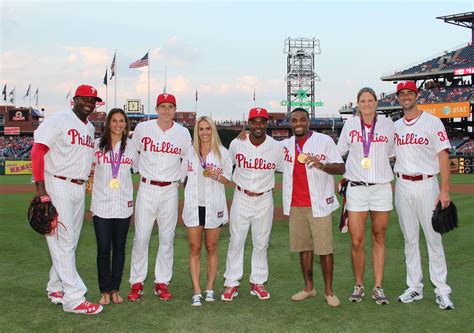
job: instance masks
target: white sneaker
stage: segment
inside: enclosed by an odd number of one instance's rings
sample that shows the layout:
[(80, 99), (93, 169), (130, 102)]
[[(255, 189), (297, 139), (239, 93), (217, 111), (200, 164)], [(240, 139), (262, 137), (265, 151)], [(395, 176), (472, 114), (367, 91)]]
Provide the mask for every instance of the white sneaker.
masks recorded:
[(413, 290), (414, 289), (407, 289), (403, 294), (398, 297), (399, 302), (406, 303), (411, 303), (416, 300), (421, 300), (423, 299), (423, 295), (422, 292), (418, 292)]
[(355, 285), (354, 288), (353, 292), (349, 298), (349, 301), (354, 302), (361, 302), (363, 296), (364, 297), (365, 295), (364, 290), (364, 286), (362, 285)]
[(449, 310), (454, 309), (454, 306), (451, 300), (450, 299), (449, 295), (440, 295), (436, 296), (436, 302), (439, 306), (439, 308), (445, 310)]
[(201, 301), (202, 297), (201, 294), (195, 294), (197, 295), (193, 295), (192, 300), (192, 304), (190, 305), (195, 306), (200, 306), (202, 305)]
[(205, 293), (205, 301), (208, 302), (214, 302), (215, 300), (215, 292), (212, 290), (206, 290)]

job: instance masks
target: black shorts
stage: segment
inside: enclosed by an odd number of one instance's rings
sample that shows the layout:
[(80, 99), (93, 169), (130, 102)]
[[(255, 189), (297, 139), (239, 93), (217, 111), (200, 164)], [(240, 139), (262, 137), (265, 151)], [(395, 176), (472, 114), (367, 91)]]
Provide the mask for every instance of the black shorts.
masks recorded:
[(199, 226), (205, 226), (205, 220), (206, 212), (206, 208), (202, 206), (199, 206)]
[[(206, 208), (202, 206), (199, 206), (199, 226), (203, 226), (204, 228), (205, 224)], [(220, 228), (224, 225), (222, 224), (217, 227)]]

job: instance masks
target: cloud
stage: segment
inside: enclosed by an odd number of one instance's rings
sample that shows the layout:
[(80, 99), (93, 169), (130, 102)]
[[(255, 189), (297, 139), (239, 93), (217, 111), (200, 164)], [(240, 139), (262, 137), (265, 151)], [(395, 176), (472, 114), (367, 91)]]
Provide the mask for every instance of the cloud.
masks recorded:
[(183, 92), (189, 92), (194, 90), (194, 89), (191, 84), (190, 80), (187, 79), (181, 76), (177, 76), (177, 77), (170, 79), (168, 85), (167, 89), (178, 93)]
[(67, 57), (73, 57), (76, 61), (79, 60), (85, 65), (93, 66), (98, 64), (102, 65), (109, 62), (112, 58), (106, 48), (79, 47), (66, 47), (67, 52), (68, 51), (72, 53)]
[(160, 61), (176, 67), (183, 67), (195, 63), (199, 58), (199, 54), (198, 49), (185, 42), (180, 41), (176, 36), (172, 37), (159, 48), (153, 50), (153, 56), (160, 60)]

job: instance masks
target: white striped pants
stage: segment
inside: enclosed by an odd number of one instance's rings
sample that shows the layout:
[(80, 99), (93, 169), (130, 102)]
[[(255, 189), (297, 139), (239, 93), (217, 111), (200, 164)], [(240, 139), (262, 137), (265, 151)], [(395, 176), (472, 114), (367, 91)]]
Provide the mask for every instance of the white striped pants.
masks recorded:
[(169, 284), (172, 277), (173, 259), (173, 244), (178, 215), (178, 184), (174, 183), (170, 185), (162, 187), (141, 182), (137, 196), (135, 214), (135, 235), (132, 248), (131, 263), (130, 284), (134, 284), (139, 282), (143, 283), (147, 276), (148, 264), (148, 250), (151, 234), (155, 220), (157, 221), (159, 237), (159, 246), (156, 259), (155, 268), (155, 283), (162, 283)]
[(226, 263), (225, 280), (224, 286), (238, 286), (243, 274), (243, 261), (245, 242), (249, 230), (251, 227), (253, 249), (252, 253), (251, 266), (250, 283), (259, 284), (264, 284), (268, 278), (268, 265), (267, 254), (268, 244), (272, 226), (274, 208), (272, 190), (258, 197), (251, 197), (235, 189), (232, 206), (230, 212), (230, 238)]
[(396, 208), (399, 218), (400, 226), (404, 236), (407, 277), (406, 283), (409, 288), (419, 292), (423, 289), (423, 278), (420, 253), (419, 248), (419, 228), (421, 224), (427, 244), (429, 261), (429, 271), (431, 282), (436, 286), (435, 291), (436, 295), (447, 294), (451, 294), (451, 288), (446, 284), (447, 276), (447, 269), (444, 251), (442, 243), (442, 236), (434, 230), (431, 223), (431, 219), (435, 205), (435, 200), (439, 193), (439, 188), (437, 176), (423, 180), (417, 181), (406, 180), (398, 178), (396, 182), (395, 199)]
[(84, 219), (85, 201), (85, 186), (76, 184), (56, 178), (49, 174), (45, 174), (45, 182), (46, 190), (58, 212), (58, 220), (62, 225), (58, 223), (57, 230), (57, 234), (46, 237), (47, 242), (52, 260), (52, 266), (50, 270), (50, 276), (47, 288), (48, 293), (59, 291), (64, 291), (63, 304), (63, 308), (69, 310), (73, 309), (84, 301), (87, 289), (77, 271), (76, 264), (75, 253)]

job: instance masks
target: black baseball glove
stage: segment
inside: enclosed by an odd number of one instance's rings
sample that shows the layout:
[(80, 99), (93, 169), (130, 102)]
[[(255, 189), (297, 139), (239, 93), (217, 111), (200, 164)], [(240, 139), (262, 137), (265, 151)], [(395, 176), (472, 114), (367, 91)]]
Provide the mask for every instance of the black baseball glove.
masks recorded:
[(437, 206), (433, 212), (432, 221), (432, 225), (434, 230), (439, 233), (442, 234), (446, 233), (458, 227), (458, 218), (457, 209), (452, 200), (447, 208), (442, 209), (441, 202), (438, 202)]
[(29, 206), (28, 211), (28, 220), (31, 227), (37, 232), (44, 235), (50, 235), (54, 234), (57, 227), (58, 219), (58, 214), (56, 209), (52, 203), (49, 196), (35, 196), (32, 200)]

